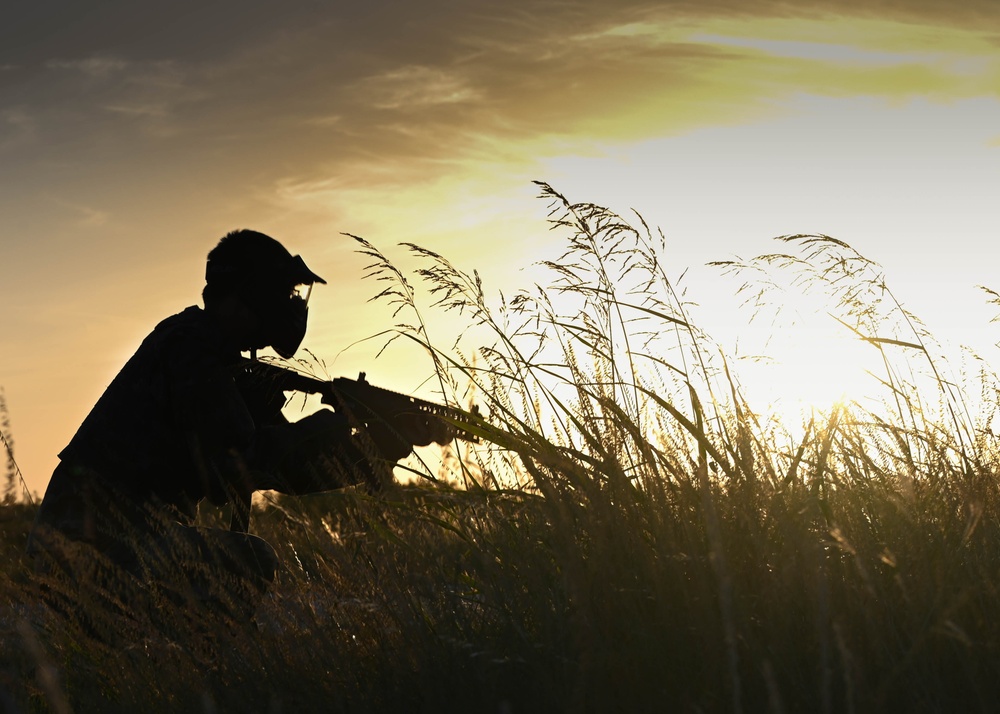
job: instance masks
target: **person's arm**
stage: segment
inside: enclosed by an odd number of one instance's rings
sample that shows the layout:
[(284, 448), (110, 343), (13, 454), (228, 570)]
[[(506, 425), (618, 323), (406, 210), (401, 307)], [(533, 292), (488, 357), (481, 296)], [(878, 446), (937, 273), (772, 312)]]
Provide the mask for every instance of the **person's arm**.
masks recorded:
[(248, 500), (252, 482), (247, 466), (253, 461), (256, 425), (225, 361), (210, 341), (196, 333), (179, 335), (169, 343), (164, 351), (164, 374), (168, 384), (169, 408), (182, 442), (176, 447), (187, 451), (191, 473), (177, 474), (177, 478), (186, 482), (186, 489), (194, 499), (207, 498), (217, 505)]

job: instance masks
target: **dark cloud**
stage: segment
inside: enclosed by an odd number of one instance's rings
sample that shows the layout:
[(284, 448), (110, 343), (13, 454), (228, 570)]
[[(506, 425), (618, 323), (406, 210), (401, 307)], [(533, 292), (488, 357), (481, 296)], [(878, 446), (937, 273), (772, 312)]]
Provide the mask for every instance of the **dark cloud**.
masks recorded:
[[(591, 135), (630, 138), (724, 120), (734, 112), (748, 113), (783, 89), (772, 78), (784, 76), (798, 87), (816, 65), (798, 58), (768, 57), (756, 49), (718, 42), (662, 39), (656, 33), (704, 18), (744, 18), (860, 12), (861, 3), (838, 3), (793, 10), (785, 3), (686, 3), (514, 1), (506, 3), (441, 0), (417, 3), (395, 0), (344, 4), (201, 1), (149, 4), (115, 0), (87, 4), (42, 2), (19, 7), (0, 31), (0, 117), (14, 130), (13, 139), (0, 143), (0, 153), (28, 152), (39, 175), (56, 167), (79, 174), (97, 166), (154, 166), (162, 172), (194, 168), (208, 179), (237, 175), (259, 184), (292, 174), (307, 178), (332, 170), (355, 171), (386, 163), (413, 167), (416, 160), (438, 165), (444, 156), (487, 151), (499, 141), (524, 137)], [(813, 74), (818, 89), (838, 93), (860, 81), (876, 92), (898, 80), (947, 87), (949, 79), (925, 70), (889, 69), (826, 70)], [(863, 11), (910, 18), (942, 12), (932, 3), (883, 4)], [(753, 61), (768, 74), (767, 84), (738, 69)], [(975, 5), (963, 5), (961, 18), (975, 17)]]
[(926, 19), (979, 26), (983, 19), (995, 19), (994, 0), (947, 4), (929, 0), (837, 0), (801, 6), (773, 0), (748, 4), (739, 0), (708, 2), (658, 2), (585, 0), (573, 3), (554, 0), (509, 0), (505, 2), (466, 0), (374, 0), (346, 3), (294, 0), (278, 3), (267, 0), (173, 0), (167, 4), (129, 0), (94, 0), (84, 3), (67, 0), (35, 0), (6, 7), (0, 30), (0, 66), (32, 66), (55, 60), (77, 61), (85, 58), (111, 56), (140, 61), (182, 59), (193, 62), (214, 61), (257, 46), (266, 48), (277, 34), (296, 34), (306, 28), (328, 27), (331, 45), (327, 56), (348, 52), (403, 55), (417, 62), (430, 62), (463, 43), (466, 52), (522, 43), (545, 35), (569, 35), (601, 27), (614, 18), (622, 22), (647, 17), (671, 18), (788, 16), (857, 15), (917, 20)]
[[(506, 141), (526, 138), (589, 136), (629, 139), (748, 115), (785, 88), (773, 78), (785, 76), (797, 88), (816, 64), (717, 42), (664, 39), (657, 33), (705, 18), (744, 18), (861, 11), (845, 2), (793, 10), (785, 3), (667, 3), (523, 0), (505, 3), (445, 0), (418, 3), (396, 0), (346, 4), (198, 1), (150, 4), (116, 1), (24, 4), (0, 28), (0, 116), (13, 137), (0, 143), (0, 177), (8, 181), (16, 170), (20, 185), (68, 183), (98, 173), (110, 193), (119, 181), (159, 181), (159, 176), (184, 171), (210, 182), (228, 181), (233, 192), (264, 186), (290, 176), (309, 181), (340, 173), (392, 175), (401, 181), (447, 169), (447, 161), (458, 156), (484, 156)], [(949, 80), (898, 68), (830, 70), (812, 74), (816, 88), (838, 94), (860, 80), (876, 92), (900, 79), (946, 86)], [(941, 11), (934, 4), (909, 3), (906, 9), (884, 4), (876, 10), (909, 18)], [(766, 83), (741, 67), (764, 69)], [(974, 17), (974, 5), (962, 5), (963, 17)]]
[(250, 0), (243, 2), (208, 0), (174, 0), (168, 3), (134, 2), (127, 0), (99, 0), (83, 3), (66, 0), (38, 0), (5, 8), (4, 21), (0, 28), (0, 63), (39, 64), (53, 59), (72, 60), (94, 56), (114, 55), (134, 60), (152, 60), (181, 56), (195, 61), (226, 55), (233, 47), (258, 40), (285, 26), (300, 21), (309, 8), (299, 3), (273, 3)]

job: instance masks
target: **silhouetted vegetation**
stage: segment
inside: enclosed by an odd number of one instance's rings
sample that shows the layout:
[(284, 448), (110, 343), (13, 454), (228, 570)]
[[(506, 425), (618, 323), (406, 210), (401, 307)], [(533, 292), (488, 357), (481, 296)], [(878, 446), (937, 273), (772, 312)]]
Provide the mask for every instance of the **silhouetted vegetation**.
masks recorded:
[[(749, 298), (764, 307), (776, 274), (792, 272), (800, 289), (826, 291), (835, 317), (878, 352), (884, 367), (878, 401), (834, 405), (800, 425), (782, 425), (745, 399), (732, 364), (696, 323), (662, 263), (662, 236), (593, 204), (573, 204), (544, 184), (554, 226), (568, 241), (551, 283), (490, 303), (478, 278), (423, 247), (407, 246), (423, 262), (416, 275), (431, 291), (433, 307), (421, 308), (411, 280), (369, 242), (359, 242), (399, 319), (397, 334), (424, 347), (436, 366), (442, 398), (483, 407), (482, 444), (449, 446), (442, 466), (414, 484), (371, 496), (353, 490), (301, 498), (270, 496), (254, 513), (253, 530), (276, 546), (285, 567), (251, 624), (211, 612), (191, 598), (138, 587), (125, 600), (103, 580), (67, 583), (54, 576), (29, 575), (20, 556), (33, 509), (15, 502), (0, 508), (6, 585), (0, 588), (0, 688), (11, 711), (484, 711), (873, 712), (992, 711), (1000, 699), (1000, 503), (998, 443), (991, 428), (999, 392), (989, 369), (953, 379), (927, 330), (894, 299), (876, 266), (842, 242), (825, 236), (785, 236), (787, 252), (720, 266), (743, 276)], [(427, 309), (451, 311), (467, 329), (445, 348), (428, 339)]]
[(2, 449), (4, 464), (4, 485), (2, 499), (4, 503), (13, 502), (16, 498), (19, 486), (19, 470), (14, 455), (14, 442), (11, 433), (10, 415), (4, 390), (0, 386), (0, 445)]

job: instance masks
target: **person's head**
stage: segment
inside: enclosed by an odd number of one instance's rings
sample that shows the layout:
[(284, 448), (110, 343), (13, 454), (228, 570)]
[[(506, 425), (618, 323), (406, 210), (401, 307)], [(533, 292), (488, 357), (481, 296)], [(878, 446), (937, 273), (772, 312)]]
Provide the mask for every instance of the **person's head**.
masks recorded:
[(299, 255), (294, 256), (275, 239), (255, 231), (242, 229), (227, 233), (209, 253), (206, 268), (206, 284), (202, 294), (206, 309), (217, 313), (224, 305), (231, 314), (235, 304), (246, 317), (240, 331), (241, 349), (256, 349), (270, 345), (281, 357), (290, 358), (300, 345), (306, 330), (309, 292), (313, 284), (326, 282), (307, 267)]

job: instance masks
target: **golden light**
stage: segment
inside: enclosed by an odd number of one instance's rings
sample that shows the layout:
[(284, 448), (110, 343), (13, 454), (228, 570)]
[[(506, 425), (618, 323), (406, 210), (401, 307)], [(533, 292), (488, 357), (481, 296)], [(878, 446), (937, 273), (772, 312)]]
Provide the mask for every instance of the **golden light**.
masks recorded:
[(815, 314), (815, 325), (775, 331), (767, 342), (765, 358), (741, 360), (737, 368), (750, 406), (759, 412), (776, 417), (786, 429), (795, 431), (816, 414), (829, 414), (834, 408), (855, 403), (864, 404), (884, 393), (878, 382), (880, 364), (877, 350), (854, 335), (827, 315)]

